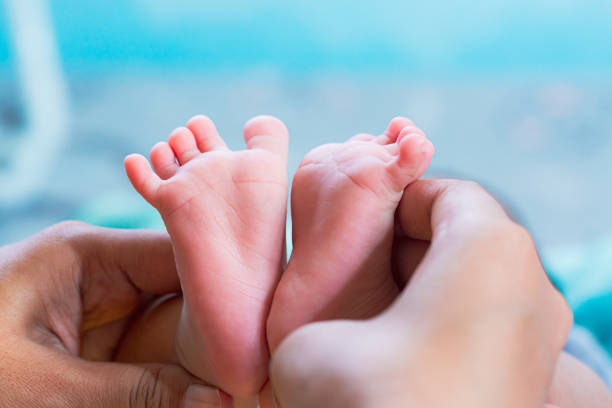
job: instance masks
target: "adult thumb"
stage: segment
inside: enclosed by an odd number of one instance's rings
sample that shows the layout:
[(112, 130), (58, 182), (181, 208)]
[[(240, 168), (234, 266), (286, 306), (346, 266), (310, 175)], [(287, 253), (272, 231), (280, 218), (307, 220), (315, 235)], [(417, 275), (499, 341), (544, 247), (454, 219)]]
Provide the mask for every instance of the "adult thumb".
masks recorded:
[(109, 367), (105, 376), (108, 382), (101, 397), (101, 407), (158, 408), (220, 408), (233, 406), (230, 397), (216, 388), (206, 386), (179, 366), (171, 365), (148, 365), (138, 366), (113, 363), (103, 363)]
[(218, 389), (207, 386), (179, 366), (155, 364), (137, 365), (109, 362), (93, 362), (66, 355), (56, 356), (31, 366), (29, 371), (39, 371), (45, 381), (41, 384), (45, 390), (37, 395), (17, 399), (17, 401), (25, 401), (32, 397), (39, 402), (40, 395), (46, 395), (45, 399), (50, 399), (58, 403), (51, 406), (74, 407), (131, 408), (227, 408), (232, 407), (231, 397)]

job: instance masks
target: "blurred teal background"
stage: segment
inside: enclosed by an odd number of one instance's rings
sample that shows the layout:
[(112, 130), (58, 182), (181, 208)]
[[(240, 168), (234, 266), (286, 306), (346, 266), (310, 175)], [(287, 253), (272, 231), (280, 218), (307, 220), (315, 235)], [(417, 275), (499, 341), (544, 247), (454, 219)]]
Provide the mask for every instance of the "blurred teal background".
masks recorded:
[[(612, 172), (612, 3), (608, 1), (514, 1), (478, 2), (336, 1), (236, 1), (232, 2), (137, 0), (119, 2), (54, 0), (1, 0), (0, 5), (0, 142), (5, 187), (0, 197), (0, 244), (16, 240), (60, 219), (77, 217), (109, 225), (155, 224), (159, 222), (131, 190), (120, 164), (125, 153), (144, 152), (195, 113), (210, 115), (233, 147), (241, 147), (241, 125), (252, 115), (269, 112), (284, 119), (292, 132), (291, 165), (293, 169), (308, 149), (325, 142), (342, 140), (357, 132), (380, 132), (393, 115), (407, 115), (426, 130), (438, 149), (432, 167), (442, 173), (462, 175), (479, 180), (509, 200), (544, 247), (594, 240), (612, 231), (612, 195), (608, 179)], [(30, 66), (23, 65), (20, 48), (30, 49)], [(20, 142), (35, 133), (36, 141), (19, 151)], [(31, 73), (47, 73), (36, 81)], [(36, 30), (47, 42), (37, 42)], [(60, 84), (45, 92), (51, 82)]]
[(293, 171), (306, 151), (325, 142), (340, 141), (358, 132), (380, 132), (394, 115), (410, 116), (432, 138), (437, 150), (430, 173), (477, 179), (501, 197), (534, 234), (549, 265), (553, 265), (560, 281), (569, 286), (571, 304), (576, 310), (587, 301), (612, 292), (612, 189), (612, 2), (607, 0), (473, 1), (264, 1), (129, 0), (114, 2), (98, 0), (0, 0), (0, 245), (20, 239), (58, 221), (73, 217), (101, 225), (125, 227), (162, 226), (156, 214), (133, 192), (123, 172), (122, 158), (130, 152), (144, 152), (195, 113), (209, 114), (232, 148), (241, 148), (241, 125), (251, 116), (267, 112), (285, 120), (292, 135), (290, 162)]

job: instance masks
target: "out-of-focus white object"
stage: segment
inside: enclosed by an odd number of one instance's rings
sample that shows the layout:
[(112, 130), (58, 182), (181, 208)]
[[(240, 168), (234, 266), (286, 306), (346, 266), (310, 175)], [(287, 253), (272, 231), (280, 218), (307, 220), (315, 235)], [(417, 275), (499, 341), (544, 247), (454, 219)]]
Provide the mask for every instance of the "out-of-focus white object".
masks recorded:
[(18, 204), (38, 193), (49, 181), (50, 167), (57, 158), (68, 135), (69, 114), (67, 92), (61, 69), (49, 7), (46, 0), (5, 0), (9, 31), (12, 38), (19, 88), (24, 109), (26, 124), (16, 137), (17, 143), (7, 157), (9, 165), (0, 171), (0, 206), (12, 206)]

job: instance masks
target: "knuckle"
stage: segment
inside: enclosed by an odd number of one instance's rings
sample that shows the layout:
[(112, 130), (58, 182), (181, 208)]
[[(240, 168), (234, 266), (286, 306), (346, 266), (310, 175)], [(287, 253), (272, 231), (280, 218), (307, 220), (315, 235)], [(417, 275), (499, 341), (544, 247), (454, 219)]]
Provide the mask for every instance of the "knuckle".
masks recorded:
[(524, 227), (516, 223), (512, 222), (511, 225), (511, 237), (513, 240), (513, 242), (517, 244), (518, 248), (532, 252), (536, 251), (535, 250), (535, 244), (531, 235), (529, 231)]
[(520, 225), (508, 219), (503, 221), (489, 224), (489, 230), (482, 238), (499, 246), (499, 250), (511, 256), (516, 260), (525, 259), (531, 259), (537, 256), (537, 250), (533, 238), (527, 229)]
[(556, 295), (555, 309), (553, 313), (553, 321), (557, 323), (555, 328), (557, 335), (554, 341), (553, 347), (559, 352), (563, 349), (567, 341), (569, 334), (574, 322), (574, 318), (573, 313), (569, 305), (563, 296), (558, 292), (554, 295)]
[(478, 182), (470, 180), (452, 179), (446, 179), (443, 184), (445, 189), (450, 190), (456, 192), (461, 192), (468, 191), (472, 193), (486, 193), (486, 190)]
[(58, 241), (72, 242), (87, 234), (91, 233), (96, 228), (81, 221), (70, 220), (68, 221), (63, 221), (48, 228), (43, 232)]
[(463, 188), (479, 192), (485, 192), (485, 190), (483, 186), (479, 183), (475, 181), (469, 180), (458, 181), (458, 185), (462, 186)]
[(163, 408), (169, 406), (167, 402), (166, 394), (164, 391), (162, 382), (160, 382), (160, 370), (154, 369), (145, 369), (142, 373), (135, 385), (130, 391), (128, 407), (133, 408)]
[(88, 251), (89, 245), (95, 238), (99, 228), (80, 221), (63, 221), (48, 228), (41, 233), (40, 237), (52, 247), (62, 251), (62, 253), (71, 255), (72, 259), (76, 262), (80, 262)]

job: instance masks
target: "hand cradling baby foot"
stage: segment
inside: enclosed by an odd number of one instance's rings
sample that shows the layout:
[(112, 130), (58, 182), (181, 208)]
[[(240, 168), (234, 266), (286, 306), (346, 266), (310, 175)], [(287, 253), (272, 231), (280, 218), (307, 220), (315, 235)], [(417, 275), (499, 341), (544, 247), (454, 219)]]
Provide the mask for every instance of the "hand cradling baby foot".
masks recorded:
[[(434, 147), (414, 124), (405, 118), (395, 118), (382, 136), (359, 134), (343, 144), (329, 144), (314, 149), (303, 160), (293, 180), (292, 207), (294, 251), (282, 279), (287, 184), (287, 129), (278, 119), (262, 116), (250, 120), (243, 131), (248, 150), (230, 152), (209, 119), (199, 115), (172, 133), (168, 143), (158, 143), (151, 152), (152, 170), (143, 156), (131, 155), (125, 161), (127, 173), (136, 190), (161, 213), (172, 240), (185, 301), (175, 297), (152, 305), (133, 324), (116, 356), (119, 361), (180, 363), (193, 374), (235, 396), (233, 406), (245, 407), (254, 405), (253, 396), (261, 390), (262, 408), (274, 406), (274, 392), (269, 384), (260, 390), (268, 375), (269, 350), (276, 354), (272, 369), (278, 398), (286, 399), (293, 390), (301, 404), (290, 406), (407, 406), (415, 395), (407, 394), (406, 383), (428, 377), (406, 371), (419, 365), (397, 354), (398, 349), (411, 350), (405, 335), (397, 334), (405, 324), (406, 314), (395, 306), (382, 315), (400, 292), (390, 271), (395, 212), (406, 187), (423, 175), (431, 160)], [(593, 373), (590, 377), (591, 406), (609, 406), (610, 396)], [(585, 406), (566, 392), (561, 395), (569, 406)], [(414, 351), (425, 367), (431, 368), (433, 359)], [(424, 382), (419, 384), (437, 395), (438, 386)], [(576, 371), (573, 367), (557, 377), (563, 379)], [(439, 307), (437, 311), (453, 313), (455, 308)], [(559, 399), (553, 383), (551, 402)], [(583, 387), (575, 395), (586, 402)], [(336, 321), (306, 325), (327, 319)], [(454, 396), (472, 387), (460, 388)], [(220, 395), (226, 407), (228, 396)], [(444, 344), (433, 349), (446, 350)]]
[(230, 151), (219, 135), (211, 120), (203, 116), (197, 116), (171, 134), (168, 143), (162, 142), (154, 146), (150, 156), (154, 171), (143, 156), (131, 155), (124, 160), (127, 174), (134, 187), (161, 215), (172, 240), (184, 301), (175, 339), (178, 361), (193, 374), (233, 395), (243, 397), (255, 395), (266, 380), (269, 355), (264, 331), (273, 293), (282, 271), (288, 182), (287, 169), (288, 131), (280, 120), (267, 116), (260, 116), (250, 120), (243, 129), (247, 150)]

